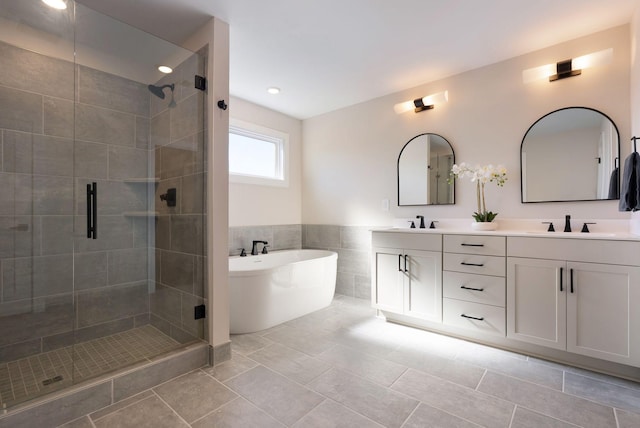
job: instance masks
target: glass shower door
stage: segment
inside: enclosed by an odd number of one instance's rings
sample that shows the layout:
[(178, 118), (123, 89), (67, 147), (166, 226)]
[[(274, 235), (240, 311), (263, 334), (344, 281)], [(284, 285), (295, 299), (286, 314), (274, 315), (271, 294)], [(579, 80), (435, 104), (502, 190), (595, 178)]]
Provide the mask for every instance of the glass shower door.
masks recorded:
[(73, 383), (72, 350), (59, 345), (74, 330), (73, 281), (74, 161), (73, 119), (74, 81), (73, 52), (73, 8), (63, 11), (56, 11), (42, 6), (40, 2), (29, 2), (1, 0), (0, 8), (0, 128), (2, 151), (0, 174), (0, 345), (0, 404), (3, 409)]
[[(204, 340), (205, 266), (205, 90), (195, 86), (196, 76), (204, 76), (204, 58), (68, 0), (65, 10), (52, 9), (40, 1), (0, 0), (0, 239), (0, 408), (4, 408), (168, 352), (195, 340)], [(158, 65), (168, 65), (174, 70), (166, 75), (158, 71)]]

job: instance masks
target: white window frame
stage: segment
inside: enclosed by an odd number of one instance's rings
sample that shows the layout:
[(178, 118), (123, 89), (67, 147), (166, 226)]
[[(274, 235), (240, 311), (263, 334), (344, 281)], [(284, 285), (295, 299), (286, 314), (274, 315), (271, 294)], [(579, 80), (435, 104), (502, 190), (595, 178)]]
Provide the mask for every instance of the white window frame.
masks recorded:
[(273, 178), (233, 173), (229, 171), (229, 179), (230, 183), (237, 183), (281, 187), (289, 187), (289, 135), (283, 132), (241, 120), (230, 118), (229, 133), (250, 137), (270, 142), (276, 144), (277, 156), (276, 163), (276, 171), (280, 172), (280, 178)]

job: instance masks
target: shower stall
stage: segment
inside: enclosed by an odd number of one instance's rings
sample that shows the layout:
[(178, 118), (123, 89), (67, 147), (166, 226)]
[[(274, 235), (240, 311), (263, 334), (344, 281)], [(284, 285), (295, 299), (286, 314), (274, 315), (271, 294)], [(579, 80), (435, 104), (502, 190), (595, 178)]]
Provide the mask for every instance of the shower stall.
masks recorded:
[[(190, 52), (68, 0), (65, 9), (54, 9), (39, 0), (0, 0), (0, 408), (9, 409), (18, 404), (163, 354), (207, 337), (204, 322), (206, 295), (205, 195), (206, 191), (205, 94), (201, 85), (205, 64), (204, 54)], [(165, 75), (157, 67), (166, 65), (173, 70)]]

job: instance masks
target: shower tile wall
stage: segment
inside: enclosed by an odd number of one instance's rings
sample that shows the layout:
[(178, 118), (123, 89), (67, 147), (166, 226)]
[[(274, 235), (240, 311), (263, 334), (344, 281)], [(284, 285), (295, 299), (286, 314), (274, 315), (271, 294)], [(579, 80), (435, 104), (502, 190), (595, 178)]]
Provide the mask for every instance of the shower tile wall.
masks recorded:
[[(0, 361), (7, 361), (72, 344), (76, 338), (93, 338), (132, 328), (149, 322), (148, 269), (149, 244), (147, 238), (148, 218), (128, 217), (122, 213), (130, 211), (146, 211), (148, 205), (147, 186), (125, 181), (148, 176), (149, 159), (149, 96), (146, 85), (109, 74), (0, 43), (0, 140), (2, 147), (0, 178), (0, 317)], [(86, 182), (98, 182), (98, 240), (86, 239)], [(77, 76), (77, 101), (74, 120), (74, 76)]]
[[(206, 304), (205, 287), (206, 270), (205, 219), (206, 148), (204, 144), (206, 130), (204, 126), (204, 92), (194, 89), (194, 75), (203, 75), (206, 57), (194, 55), (175, 68), (173, 73), (164, 77), (156, 85), (175, 84), (174, 97), (177, 104), (174, 108), (167, 107), (171, 101), (170, 89), (165, 89), (166, 96), (164, 100), (156, 97), (151, 98), (150, 113), (150, 146), (155, 152), (155, 176), (158, 180), (155, 192), (155, 209), (158, 214), (155, 226), (155, 291), (151, 296), (151, 322), (155, 326), (178, 341), (182, 342), (204, 337), (205, 324), (203, 319), (194, 320), (194, 306)], [(160, 200), (160, 195), (165, 194), (169, 188), (176, 188), (176, 207), (170, 207)]]
[(369, 227), (326, 225), (304, 225), (246, 226), (229, 228), (229, 256), (236, 256), (240, 254), (240, 249), (244, 248), (249, 255), (253, 240), (264, 240), (269, 242), (270, 250), (301, 249), (327, 249), (338, 253), (338, 269), (335, 293), (368, 300), (371, 298), (370, 269), (371, 233)]

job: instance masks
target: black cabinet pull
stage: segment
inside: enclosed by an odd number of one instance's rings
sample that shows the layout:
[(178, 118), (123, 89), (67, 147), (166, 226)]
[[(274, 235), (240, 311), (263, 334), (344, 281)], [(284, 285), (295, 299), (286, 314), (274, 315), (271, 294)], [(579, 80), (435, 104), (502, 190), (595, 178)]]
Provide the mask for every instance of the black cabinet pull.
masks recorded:
[(561, 266), (560, 271), (560, 292), (563, 292), (563, 269)]
[(461, 314), (461, 317), (469, 319), (477, 320), (480, 321), (484, 321), (484, 317), (477, 317), (469, 316), (465, 314)]
[(462, 243), (461, 246), (476, 247), (484, 247), (484, 244), (472, 244)]
[(481, 292), (485, 290), (482, 288), (477, 288), (467, 287), (464, 285), (463, 285), (459, 288), (467, 290), (479, 291)]
[(92, 184), (87, 184), (87, 227), (87, 239), (97, 239), (97, 183), (93, 182)]
[(401, 272), (402, 272), (401, 263), (402, 258), (402, 254), (399, 254), (398, 257), (398, 271)]
[(405, 273), (408, 272), (407, 265), (407, 259), (408, 255), (404, 255), (404, 271)]
[(570, 269), (570, 292), (573, 293), (574, 293), (574, 269)]
[(483, 267), (485, 265), (483, 264), (478, 264), (472, 263), (462, 262), (459, 264), (463, 265), (468, 266)]

